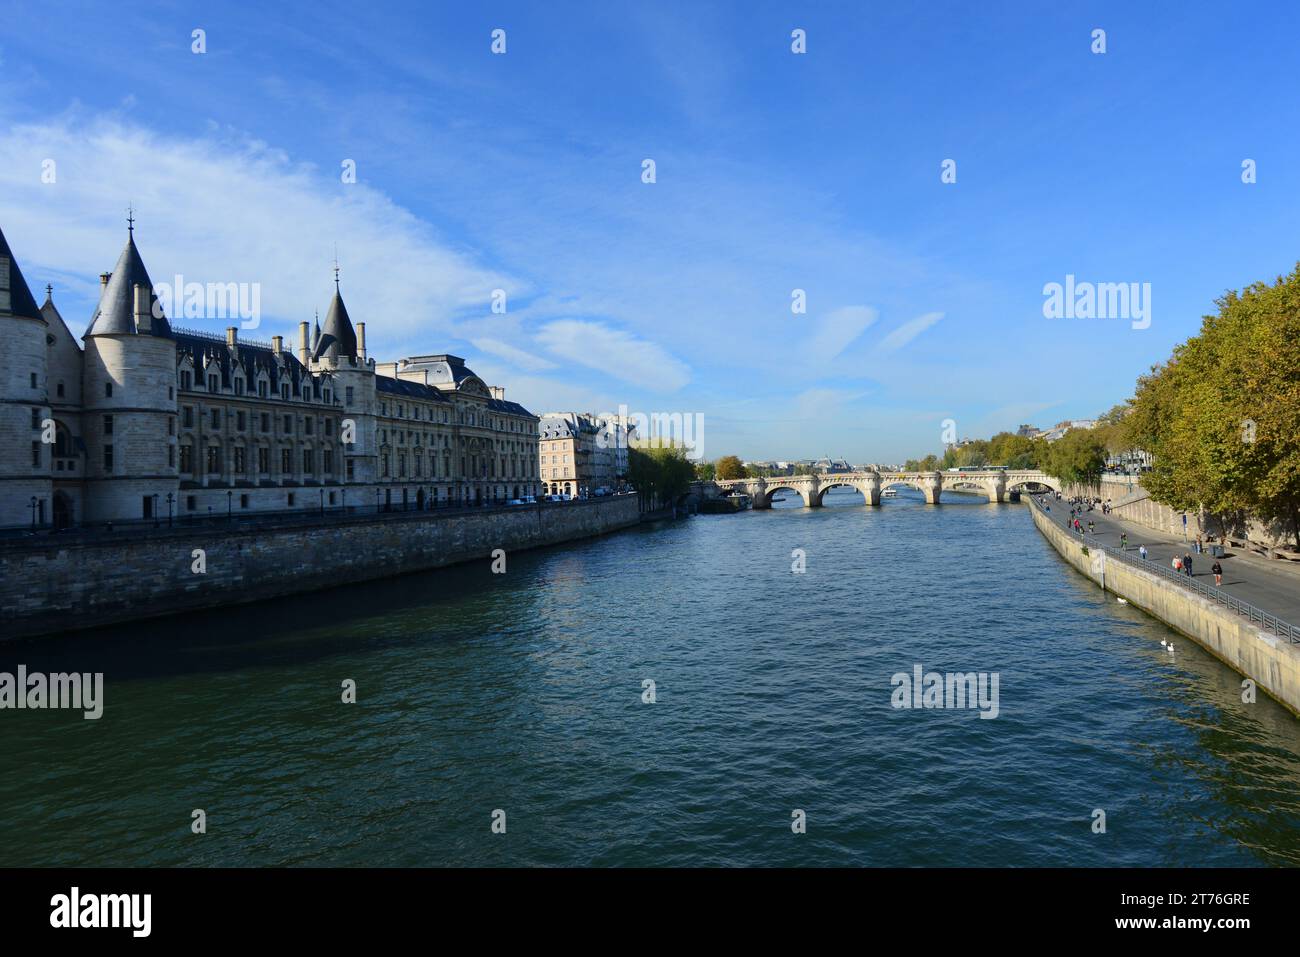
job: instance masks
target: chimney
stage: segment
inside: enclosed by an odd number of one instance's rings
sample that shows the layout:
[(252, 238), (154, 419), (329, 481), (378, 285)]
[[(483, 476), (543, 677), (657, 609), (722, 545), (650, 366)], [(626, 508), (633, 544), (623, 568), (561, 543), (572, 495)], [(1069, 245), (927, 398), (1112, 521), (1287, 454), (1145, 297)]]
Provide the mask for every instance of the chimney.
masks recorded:
[(358, 322), (356, 325), (357, 351), (358, 358), (364, 361), (366, 359), (365, 322)]
[(272, 336), (272, 345), (273, 353), (278, 355), (282, 352), (283, 342), (283, 337), (279, 335)]
[(489, 386), (490, 392), (493, 398), (497, 400), (504, 400), (505, 395), (505, 391), (504, 387), (498, 386)]
[(304, 365), (308, 365), (310, 358), (309, 338), (310, 332), (310, 324), (305, 321), (299, 323), (299, 345), (298, 352), (300, 362)]
[(149, 288), (142, 284), (133, 284), (133, 307), (135, 324), (137, 333), (149, 334), (152, 329), (152, 317)]
[(234, 348), (237, 344), (237, 335), (238, 329), (234, 326), (226, 327), (226, 340), (228, 347)]
[(110, 273), (105, 272), (100, 274), (101, 289), (107, 285), (111, 277)]

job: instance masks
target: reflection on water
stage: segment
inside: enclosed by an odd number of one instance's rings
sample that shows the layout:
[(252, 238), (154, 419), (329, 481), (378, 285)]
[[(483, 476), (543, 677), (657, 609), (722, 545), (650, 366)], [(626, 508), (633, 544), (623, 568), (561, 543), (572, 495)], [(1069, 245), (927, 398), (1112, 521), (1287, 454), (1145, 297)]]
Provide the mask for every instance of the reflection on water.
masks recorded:
[[(1018, 505), (990, 506), (970, 495), (930, 508), (906, 488), (879, 509), (863, 508), (857, 492), (830, 491), (823, 510), (804, 509), (794, 493), (772, 510), (665, 523), (571, 546), (510, 555), (508, 575), (491, 575), (488, 562), (253, 605), (0, 647), (0, 670), (105, 671), (106, 715), (97, 722), (64, 712), (0, 711), (0, 864), (15, 864), (1032, 865), (1300, 864), (1300, 723), (1272, 701), (1242, 704), (1238, 676), (1182, 638), (1174, 661), (1158, 645), (1170, 632), (1130, 607), (1117, 605), (1061, 563)], [(989, 722), (968, 711), (891, 709), (891, 676), (920, 663), (926, 670), (999, 672), (1001, 716)], [(189, 834), (192, 809), (207, 811), (209, 834)], [(792, 809), (807, 810), (808, 834), (790, 833)], [(342, 681), (357, 681), (358, 704), (340, 703)], [(507, 834), (490, 833), (490, 813), (507, 811)], [(1093, 809), (1106, 810), (1107, 834), (1091, 833)], [(807, 572), (791, 574), (792, 549), (804, 549)], [(642, 680), (655, 681), (657, 702), (642, 704)]]

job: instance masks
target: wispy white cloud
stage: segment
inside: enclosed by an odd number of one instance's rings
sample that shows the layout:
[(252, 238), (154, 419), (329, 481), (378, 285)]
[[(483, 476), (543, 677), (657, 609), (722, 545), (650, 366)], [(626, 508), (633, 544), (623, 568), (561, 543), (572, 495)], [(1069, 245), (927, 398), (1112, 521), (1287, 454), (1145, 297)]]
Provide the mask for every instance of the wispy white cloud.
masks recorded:
[(556, 363), (534, 353), (489, 337), (475, 337), (469, 340), (476, 349), (501, 358), (520, 369), (532, 371), (539, 371), (556, 368)]
[(870, 326), (876, 321), (878, 314), (876, 310), (864, 305), (851, 305), (832, 310), (820, 319), (815, 330), (808, 339), (807, 352), (812, 361), (824, 363), (837, 357)]
[(890, 332), (880, 343), (878, 351), (883, 354), (895, 352), (910, 343), (918, 336), (944, 318), (944, 312), (930, 312), (917, 317), (904, 323)]
[[(17, 126), (0, 133), (0, 207), (6, 232), (33, 283), (50, 274), (66, 278), (72, 293), (93, 301), (98, 273), (111, 268), (125, 239), (125, 207), (132, 202), (137, 210), (136, 240), (155, 282), (167, 282), (178, 272), (188, 281), (259, 282), (262, 308), (269, 323), (294, 323), (324, 309), (333, 290), (331, 264), (337, 243), (345, 297), (354, 320), (367, 321), (375, 348), (404, 336), (438, 334), (460, 311), (487, 307), (494, 287), (518, 292), (522, 285), (444, 240), (427, 224), (374, 187), (341, 183), (338, 170), (322, 170), (294, 161), (283, 152), (236, 132), (211, 127), (202, 135), (189, 138), (154, 132), (115, 118), (86, 119), (70, 115), (39, 124)], [(55, 183), (41, 182), (42, 161), (54, 160)]]
[(619, 329), (614, 329), (597, 322), (568, 319), (549, 322), (536, 333), (538, 342), (556, 355), (623, 380), (639, 387), (657, 392), (673, 392), (685, 386), (691, 379), (689, 367), (657, 344)]

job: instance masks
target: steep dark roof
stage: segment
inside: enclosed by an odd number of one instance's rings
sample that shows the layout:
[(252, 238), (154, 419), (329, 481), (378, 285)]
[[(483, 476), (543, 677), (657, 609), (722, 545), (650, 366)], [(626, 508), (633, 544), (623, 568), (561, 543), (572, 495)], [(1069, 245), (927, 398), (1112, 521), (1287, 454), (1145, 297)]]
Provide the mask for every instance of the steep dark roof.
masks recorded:
[(500, 399), (492, 398), (488, 404), (488, 408), (494, 411), (510, 414), (535, 418), (531, 412), (518, 403)]
[(357, 339), (349, 315), (337, 289), (331, 303), (325, 323), (321, 330), (320, 338), (316, 344), (313, 358), (318, 359), (327, 352), (333, 350), (332, 354), (341, 357), (357, 358)]
[(2, 231), (0, 231), (0, 257), (7, 261), (7, 269), (0, 277), (0, 314), (6, 313), (26, 318), (41, 319), (41, 312), (22, 274)]
[(381, 393), (397, 395), (415, 399), (437, 402), (451, 402), (438, 388), (412, 381), (392, 378), (385, 375), (377, 375), (375, 378), (377, 391)]
[(539, 423), (539, 433), (542, 439), (556, 439), (574, 437), (578, 434), (578, 426), (571, 419), (561, 416), (548, 416), (542, 418)]
[(86, 336), (136, 333), (134, 314), (133, 287), (140, 283), (150, 290), (150, 304), (153, 315), (151, 335), (171, 337), (171, 329), (158, 304), (152, 282), (136, 247), (131, 233), (105, 288)]
[(291, 352), (283, 351), (277, 354), (267, 346), (240, 342), (232, 349), (225, 341), (217, 337), (177, 330), (173, 335), (177, 343), (178, 360), (188, 355), (199, 376), (214, 363), (220, 369), (223, 389), (231, 386), (236, 359), (243, 368), (250, 392), (255, 390), (256, 375), (265, 370), (270, 380), (269, 390), (278, 396), (283, 383), (289, 382), (292, 395), (301, 395), (305, 388), (314, 396), (317, 391), (313, 378), (305, 367)]

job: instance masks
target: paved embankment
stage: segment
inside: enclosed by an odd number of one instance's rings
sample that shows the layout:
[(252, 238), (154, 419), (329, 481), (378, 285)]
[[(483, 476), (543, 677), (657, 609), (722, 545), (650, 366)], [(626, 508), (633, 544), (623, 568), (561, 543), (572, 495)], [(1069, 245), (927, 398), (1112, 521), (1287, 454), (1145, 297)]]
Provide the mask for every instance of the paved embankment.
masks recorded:
[[(1228, 547), (1224, 557), (1218, 559), (1224, 571), (1221, 589), (1244, 602), (1257, 606), (1286, 621), (1300, 625), (1300, 563), (1267, 558), (1245, 549)], [(1103, 515), (1099, 507), (1078, 516), (1085, 529), (1089, 521), (1095, 523), (1095, 531), (1084, 535), (1082, 539), (1118, 549), (1122, 548), (1121, 535), (1126, 534), (1128, 552), (1137, 553), (1141, 544), (1147, 547), (1148, 560), (1172, 571), (1172, 560), (1174, 556), (1192, 555), (1193, 582), (1214, 586), (1214, 578), (1211, 569), (1216, 559), (1207, 551), (1198, 554), (1194, 549), (1194, 532), (1189, 540), (1183, 539), (1180, 534), (1154, 530), (1141, 524), (1120, 519), (1113, 512), (1108, 516)], [(1069, 515), (1069, 502), (1050, 502), (1052, 519), (1062, 526)]]
[[(1208, 554), (1195, 556), (1196, 576), (1188, 580), (1169, 569), (1169, 576), (1162, 571), (1174, 554), (1185, 550), (1145, 529), (1146, 540), (1130, 532), (1130, 549), (1122, 553), (1117, 546), (1122, 524), (1103, 519), (1098, 512), (1086, 513), (1081, 520), (1096, 522), (1097, 533), (1081, 536), (1064, 529), (1070, 504), (1028, 497), (1034, 524), (1069, 564), (1103, 587), (1190, 638), (1253, 682), (1300, 716), (1300, 630), (1281, 615), (1295, 596), (1286, 587), (1288, 570), (1249, 569), (1246, 563), (1224, 558), (1224, 589), (1215, 589), (1201, 578), (1213, 562)], [(1137, 545), (1146, 543), (1150, 559), (1145, 563), (1136, 556)], [(1251, 588), (1250, 597), (1244, 595), (1248, 577)], [(1256, 606), (1251, 597), (1270, 603)], [(1231, 585), (1234, 575), (1246, 576)]]

